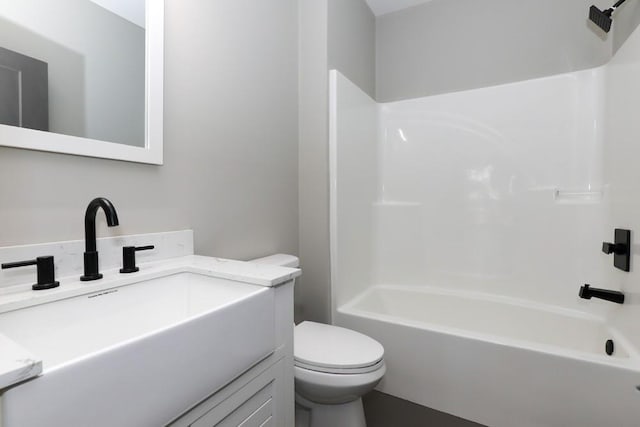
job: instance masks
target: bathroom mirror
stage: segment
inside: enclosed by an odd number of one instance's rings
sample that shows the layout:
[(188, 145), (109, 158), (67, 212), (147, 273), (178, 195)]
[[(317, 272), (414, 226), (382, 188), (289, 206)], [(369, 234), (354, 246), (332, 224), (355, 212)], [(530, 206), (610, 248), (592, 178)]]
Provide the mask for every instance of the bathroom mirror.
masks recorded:
[(52, 3), (39, 0), (0, 0), (0, 99), (0, 132), (0, 145), (28, 149), (161, 165), (163, 161), (163, 66), (164, 0), (60, 0)]

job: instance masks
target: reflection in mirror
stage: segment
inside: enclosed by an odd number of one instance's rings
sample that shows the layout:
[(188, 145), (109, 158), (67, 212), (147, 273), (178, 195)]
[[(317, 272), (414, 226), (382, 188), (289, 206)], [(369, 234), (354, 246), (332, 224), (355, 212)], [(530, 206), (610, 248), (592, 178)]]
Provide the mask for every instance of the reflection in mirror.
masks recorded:
[(134, 0), (61, 0), (51, 1), (31, 0), (0, 0), (0, 145), (158, 164), (162, 164), (162, 98), (163, 0), (145, 0)]
[(4, 48), (0, 47), (0, 123), (10, 125), (45, 131), (49, 131), (48, 67), (47, 63)]
[(0, 18), (0, 37), (2, 50), (0, 56), (0, 84), (3, 90), (0, 94), (1, 123), (137, 146), (144, 146), (144, 106), (145, 30), (140, 26), (104, 7), (90, 0), (58, 0), (54, 2), (43, 2), (39, 0), (20, 0), (3, 3)]

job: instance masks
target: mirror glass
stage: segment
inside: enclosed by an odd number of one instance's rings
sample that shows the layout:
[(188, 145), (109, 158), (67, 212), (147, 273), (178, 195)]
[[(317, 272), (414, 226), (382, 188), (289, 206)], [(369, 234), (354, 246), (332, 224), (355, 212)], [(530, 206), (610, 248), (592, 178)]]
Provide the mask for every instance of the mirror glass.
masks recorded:
[(163, 0), (127, 0), (0, 0), (0, 144), (17, 147), (160, 164), (162, 160), (162, 60)]

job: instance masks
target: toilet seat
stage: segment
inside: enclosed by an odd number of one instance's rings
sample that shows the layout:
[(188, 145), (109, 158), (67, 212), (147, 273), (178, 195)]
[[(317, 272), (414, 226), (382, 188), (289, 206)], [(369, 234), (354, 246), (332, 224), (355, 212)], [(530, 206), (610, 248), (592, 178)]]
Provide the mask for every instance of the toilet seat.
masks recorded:
[(339, 368), (318, 366), (304, 363), (296, 360), (294, 363), (295, 367), (299, 368), (318, 372), (322, 373), (335, 374), (339, 375), (340, 374), (348, 375), (363, 374), (369, 373), (381, 369), (384, 364), (383, 360), (379, 361), (373, 365), (356, 368)]
[(384, 365), (383, 359), (384, 351), (382, 345), (370, 337), (355, 331), (335, 326), (306, 321), (296, 326), (294, 330), (294, 354), (295, 366), (313, 371), (335, 374), (361, 374), (376, 371)]

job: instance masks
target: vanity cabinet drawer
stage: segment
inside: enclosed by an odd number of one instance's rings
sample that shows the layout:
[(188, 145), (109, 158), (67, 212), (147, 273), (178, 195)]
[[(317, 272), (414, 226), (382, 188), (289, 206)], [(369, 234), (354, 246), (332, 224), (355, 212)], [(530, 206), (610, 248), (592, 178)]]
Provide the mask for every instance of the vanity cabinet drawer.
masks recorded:
[(288, 410), (293, 416), (293, 387), (287, 392), (285, 386), (293, 384), (293, 375), (285, 375), (285, 369), (291, 365), (285, 365), (285, 361), (292, 361), (292, 358), (282, 358), (268, 357), (222, 389), (213, 394), (170, 423), (165, 427), (260, 427), (264, 426), (293, 427), (293, 417), (288, 417)]
[(236, 424), (236, 419), (241, 418), (244, 414), (236, 416), (233, 414), (227, 419), (223, 420), (219, 425), (221, 427), (234, 427), (237, 425), (240, 427), (258, 427), (263, 424), (266, 420), (272, 416), (272, 398), (269, 398), (267, 401), (239, 424)]
[(261, 427), (274, 427), (273, 416), (271, 416), (265, 421), (259, 426)]
[(272, 399), (269, 399), (268, 401), (243, 422), (240, 425), (240, 427), (260, 427), (265, 425), (272, 417), (272, 411), (273, 413), (272, 404)]
[(194, 422), (191, 426), (194, 427), (259, 427), (268, 421), (272, 414), (273, 381), (247, 399), (247, 388), (241, 390)]

